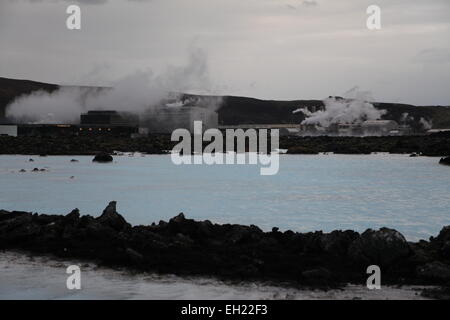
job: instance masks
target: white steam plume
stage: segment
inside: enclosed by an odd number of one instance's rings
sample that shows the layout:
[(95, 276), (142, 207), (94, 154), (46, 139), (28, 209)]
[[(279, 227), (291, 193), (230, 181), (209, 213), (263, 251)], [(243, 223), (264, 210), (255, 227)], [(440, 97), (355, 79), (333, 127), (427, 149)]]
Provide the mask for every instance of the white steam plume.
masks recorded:
[(428, 130), (432, 128), (432, 120), (429, 121), (422, 117), (421, 117), (419, 121), (419, 122), (423, 127), (423, 129)]
[(369, 98), (368, 93), (359, 91), (358, 88), (354, 88), (347, 92), (345, 98), (334, 97), (330, 97), (324, 100), (324, 109), (315, 112), (311, 112), (306, 108), (294, 111), (302, 111), (307, 118), (301, 122), (303, 124), (318, 125), (326, 128), (332, 124), (360, 124), (367, 120), (376, 120), (381, 119), (382, 115), (386, 114), (386, 110), (380, 110), (375, 108), (372, 103), (368, 102)]
[[(208, 74), (207, 55), (200, 49), (191, 49), (187, 65), (180, 67), (169, 67), (163, 75), (155, 75), (150, 71), (140, 71), (122, 78), (114, 82), (110, 88), (63, 87), (52, 93), (41, 91), (34, 92), (28, 95), (17, 98), (6, 108), (6, 117), (18, 122), (39, 123), (78, 123), (80, 114), (89, 110), (110, 110), (125, 111), (140, 114), (153, 111), (158, 108), (163, 106), (170, 93), (192, 92), (200, 91), (209, 93), (212, 89)], [(208, 101), (207, 107), (216, 111), (221, 102), (217, 99)]]

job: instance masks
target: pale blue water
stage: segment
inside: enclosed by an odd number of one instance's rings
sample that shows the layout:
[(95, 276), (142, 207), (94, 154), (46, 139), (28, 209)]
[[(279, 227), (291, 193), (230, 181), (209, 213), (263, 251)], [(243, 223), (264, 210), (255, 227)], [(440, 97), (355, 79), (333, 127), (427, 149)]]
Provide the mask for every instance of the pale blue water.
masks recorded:
[[(115, 162), (110, 164), (94, 164), (89, 156), (54, 156), (50, 157), (26, 156), (0, 156), (0, 209), (65, 214), (78, 207), (82, 213), (98, 216), (109, 201), (118, 200), (118, 211), (132, 224), (149, 224), (155, 221), (167, 220), (183, 211), (187, 217), (201, 220), (208, 219), (217, 223), (256, 224), (266, 231), (276, 226), (283, 230), (304, 231), (346, 229), (363, 231), (367, 228), (391, 227), (400, 231), (411, 241), (437, 234), (443, 226), (450, 224), (450, 167), (438, 165), (438, 158), (419, 157), (411, 158), (405, 155), (374, 154), (373, 155), (280, 155), (280, 172), (274, 176), (259, 176), (259, 167), (252, 165), (189, 165), (175, 166), (167, 155), (127, 156), (115, 157)], [(28, 172), (35, 167), (48, 167), (49, 172), (39, 173)], [(70, 163), (71, 158), (79, 159), (79, 163)], [(22, 168), (27, 169), (26, 173), (17, 172)], [(36, 162), (29, 162), (28, 158), (33, 158)]]

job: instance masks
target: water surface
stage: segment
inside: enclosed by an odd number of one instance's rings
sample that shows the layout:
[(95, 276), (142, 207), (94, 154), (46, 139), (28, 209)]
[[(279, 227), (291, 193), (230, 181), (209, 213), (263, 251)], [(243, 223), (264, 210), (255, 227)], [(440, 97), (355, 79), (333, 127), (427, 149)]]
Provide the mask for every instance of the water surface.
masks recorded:
[[(168, 219), (183, 211), (188, 218), (224, 223), (255, 224), (267, 231), (276, 226), (283, 230), (304, 231), (346, 229), (363, 231), (367, 228), (391, 227), (400, 231), (411, 241), (437, 234), (443, 226), (450, 224), (450, 168), (438, 164), (438, 158), (426, 157), (411, 158), (406, 155), (373, 154), (369, 155), (280, 155), (280, 172), (273, 176), (261, 176), (256, 165), (174, 165), (168, 155), (151, 155), (117, 156), (111, 164), (93, 164), (91, 156), (53, 156), (45, 157), (0, 155), (0, 209), (19, 210), (43, 213), (65, 214), (78, 207), (83, 214), (99, 215), (110, 200), (118, 200), (118, 211), (132, 224), (148, 224)], [(47, 172), (30, 172), (34, 167), (47, 168)], [(26, 169), (26, 173), (19, 173), (20, 169)], [(75, 158), (80, 162), (69, 162)]]

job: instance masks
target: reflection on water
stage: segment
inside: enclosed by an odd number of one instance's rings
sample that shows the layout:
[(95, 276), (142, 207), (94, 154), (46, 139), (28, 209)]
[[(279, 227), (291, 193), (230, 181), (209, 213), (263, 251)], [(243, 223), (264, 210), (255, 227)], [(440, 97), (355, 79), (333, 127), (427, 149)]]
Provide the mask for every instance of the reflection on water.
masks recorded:
[[(191, 300), (226, 299), (249, 300), (268, 299), (352, 299), (356, 298), (369, 299), (422, 299), (417, 287), (384, 287), (380, 290), (370, 290), (362, 286), (349, 286), (342, 290), (319, 291), (301, 290), (251, 283), (230, 284), (211, 279), (199, 278), (182, 278), (174, 276), (160, 276), (153, 274), (130, 274), (129, 272), (100, 268), (93, 264), (89, 264), (77, 261), (72, 261), (42, 257), (28, 257), (24, 254), (3, 251), (0, 255), (0, 299), (154, 299), (186, 299)], [(81, 290), (67, 290), (66, 285), (67, 274), (65, 272), (68, 266), (74, 264), (81, 265)]]

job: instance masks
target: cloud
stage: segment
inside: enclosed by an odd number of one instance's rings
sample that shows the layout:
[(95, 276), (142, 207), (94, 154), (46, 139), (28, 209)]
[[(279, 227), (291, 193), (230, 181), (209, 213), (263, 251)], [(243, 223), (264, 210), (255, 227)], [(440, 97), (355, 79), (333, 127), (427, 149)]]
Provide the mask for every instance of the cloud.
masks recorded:
[[(377, 0), (382, 9), (383, 29), (373, 33), (366, 28), (367, 4), (358, 0), (339, 1), (333, 0), (145, 0), (97, 0), (95, 5), (82, 6), (82, 31), (67, 31), (65, 6), (73, 2), (68, 0), (41, 0), (39, 4), (30, 0), (0, 1), (0, 38), (3, 42), (0, 54), (1, 76), (67, 84), (109, 85), (112, 80), (148, 67), (158, 75), (168, 65), (181, 65), (185, 57), (184, 52), (194, 38), (208, 51), (210, 60), (210, 77), (224, 89), (215, 93), (227, 95), (241, 95), (272, 99), (314, 99), (338, 94), (357, 83), (376, 93), (377, 100), (419, 104), (450, 104), (450, 91), (444, 86), (450, 82), (450, 72), (448, 60), (450, 29), (448, 17), (450, 6), (449, 0)], [(89, 73), (89, 81), (83, 83), (83, 77)], [(109, 69), (100, 68), (102, 64), (110, 65)], [(99, 72), (89, 72), (99, 65)], [(257, 86), (247, 86), (256, 81)]]
[[(108, 2), (110, 0), (23, 0), (21, 1), (33, 2), (31, 3), (48, 2), (53, 2), (57, 1), (62, 2), (67, 2), (73, 4), (93, 5), (104, 4)], [(127, 1), (135, 2), (139, 2), (152, 1), (150, 0), (124, 0)], [(9, 0), (11, 2), (16, 1), (18, 0)]]
[(302, 5), (308, 7), (313, 7), (318, 5), (318, 2), (314, 0), (304, 0), (303, 2), (302, 0)]
[(299, 8), (300, 6), (307, 7), (313, 7), (318, 6), (318, 2), (314, 0), (304, 0), (300, 1), (296, 0), (298, 1), (288, 3), (285, 5), (287, 9), (295, 10)]

